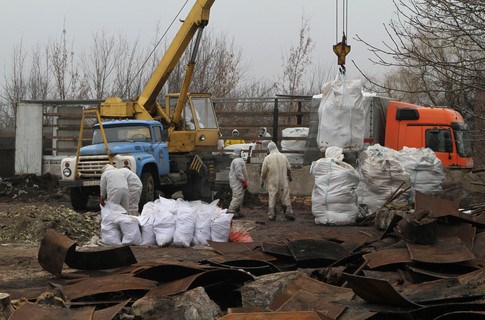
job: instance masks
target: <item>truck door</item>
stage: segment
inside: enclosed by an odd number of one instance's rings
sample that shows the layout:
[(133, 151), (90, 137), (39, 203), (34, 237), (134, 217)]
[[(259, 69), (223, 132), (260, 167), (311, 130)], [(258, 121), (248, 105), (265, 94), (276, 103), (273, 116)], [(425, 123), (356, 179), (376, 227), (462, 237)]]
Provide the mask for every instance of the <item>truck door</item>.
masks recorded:
[(453, 148), (453, 142), (451, 130), (448, 128), (431, 128), (425, 130), (425, 146), (433, 150), (441, 161), (443, 166), (449, 166), (457, 161), (456, 157), (457, 155)]
[(159, 175), (162, 176), (168, 175), (170, 171), (170, 164), (168, 152), (168, 149), (165, 142), (166, 138), (164, 139), (162, 126), (154, 126), (153, 129), (154, 133), (153, 152), (155, 160), (157, 163)]

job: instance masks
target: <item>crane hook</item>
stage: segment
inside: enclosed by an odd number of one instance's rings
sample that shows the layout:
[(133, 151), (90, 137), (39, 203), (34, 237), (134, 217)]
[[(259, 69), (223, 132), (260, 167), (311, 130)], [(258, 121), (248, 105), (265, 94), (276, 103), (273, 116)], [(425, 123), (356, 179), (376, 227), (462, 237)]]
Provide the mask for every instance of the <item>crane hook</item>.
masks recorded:
[(337, 55), (338, 59), (338, 64), (340, 67), (340, 72), (344, 75), (346, 70), (345, 65), (345, 60), (346, 56), (351, 50), (351, 46), (347, 45), (346, 38), (347, 40), (345, 33), (343, 33), (341, 42), (340, 42), (333, 46), (333, 50), (336, 55)]

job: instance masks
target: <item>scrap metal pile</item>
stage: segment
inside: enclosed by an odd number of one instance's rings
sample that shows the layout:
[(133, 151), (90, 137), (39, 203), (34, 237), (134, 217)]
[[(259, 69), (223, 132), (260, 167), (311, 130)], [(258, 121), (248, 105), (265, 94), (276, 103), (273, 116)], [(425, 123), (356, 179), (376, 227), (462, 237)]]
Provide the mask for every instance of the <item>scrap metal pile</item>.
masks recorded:
[[(44, 315), (49, 318), (76, 319), (351, 319), (452, 319), (477, 318), (485, 316), (485, 214), (460, 212), (456, 202), (417, 193), (415, 212), (395, 214), (388, 221), (386, 231), (356, 226), (349, 227), (322, 229), (322, 233), (289, 234), (285, 243), (252, 242), (248, 243), (208, 242), (214, 251), (199, 261), (184, 262), (162, 259), (139, 263), (131, 248), (126, 246), (92, 251), (76, 250), (76, 242), (50, 229), (39, 248), (39, 264), (57, 277), (48, 288), (27, 288), (6, 290), (13, 302), (9, 320), (30, 318), (34, 315)], [(63, 268), (64, 263), (70, 268), (67, 273)]]

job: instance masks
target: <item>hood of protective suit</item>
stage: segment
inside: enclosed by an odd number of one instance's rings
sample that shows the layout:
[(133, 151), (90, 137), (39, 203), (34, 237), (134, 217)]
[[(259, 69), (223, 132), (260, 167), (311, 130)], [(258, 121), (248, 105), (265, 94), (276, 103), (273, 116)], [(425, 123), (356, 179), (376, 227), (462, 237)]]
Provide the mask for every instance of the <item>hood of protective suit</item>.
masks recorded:
[(273, 141), (268, 144), (268, 152), (270, 153), (274, 153), (279, 152), (279, 151), (276, 144)]
[(109, 164), (108, 164), (104, 166), (102, 170), (102, 172), (109, 171), (107, 170), (112, 170), (116, 169), (113, 165)]

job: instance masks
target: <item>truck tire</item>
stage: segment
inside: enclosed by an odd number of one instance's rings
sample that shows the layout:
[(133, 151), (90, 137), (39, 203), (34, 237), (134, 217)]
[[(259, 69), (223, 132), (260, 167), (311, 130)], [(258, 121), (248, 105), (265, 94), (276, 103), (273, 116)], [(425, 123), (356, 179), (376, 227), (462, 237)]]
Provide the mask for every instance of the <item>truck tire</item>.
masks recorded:
[(70, 188), (70, 196), (71, 204), (74, 210), (86, 210), (89, 198), (89, 196), (84, 193), (81, 188), (77, 187), (72, 187), (74, 188)]
[(142, 172), (140, 179), (143, 185), (139, 204), (139, 209), (140, 213), (143, 208), (143, 207), (147, 202), (154, 201), (155, 197), (155, 188), (154, 179), (151, 173), (149, 172)]

